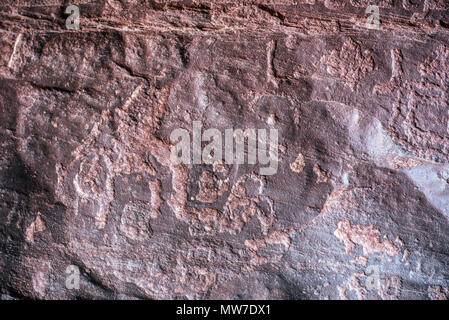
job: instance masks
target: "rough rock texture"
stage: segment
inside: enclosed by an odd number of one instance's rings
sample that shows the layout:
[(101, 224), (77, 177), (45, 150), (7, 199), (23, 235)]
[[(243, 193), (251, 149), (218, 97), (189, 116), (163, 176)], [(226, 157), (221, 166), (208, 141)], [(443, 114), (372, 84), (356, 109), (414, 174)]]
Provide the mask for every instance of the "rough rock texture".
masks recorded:
[[(449, 2), (445, 0), (402, 1), (392, 0), (208, 0), (162, 1), (112, 0), (90, 1), (30, 0), (1, 0), (0, 5), (0, 290), (1, 298), (72, 299), (79, 298), (228, 299), (449, 299)], [(170, 162), (170, 132), (176, 128), (190, 129), (195, 119), (212, 128), (277, 128), (280, 136), (280, 166), (276, 175), (260, 176), (255, 165), (175, 165)], [(66, 30), (64, 9), (70, 4), (80, 5), (81, 30)], [(367, 30), (365, 8), (372, 3), (380, 7), (381, 30)], [(69, 264), (81, 269), (80, 289), (68, 290), (65, 284)], [(379, 272), (378, 286), (372, 287), (372, 275), (376, 267)]]

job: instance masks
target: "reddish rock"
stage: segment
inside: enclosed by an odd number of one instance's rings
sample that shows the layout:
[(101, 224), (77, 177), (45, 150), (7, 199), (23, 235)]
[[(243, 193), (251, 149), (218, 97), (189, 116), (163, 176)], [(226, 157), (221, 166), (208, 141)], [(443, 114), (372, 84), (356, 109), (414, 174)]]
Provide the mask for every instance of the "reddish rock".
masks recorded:
[[(64, 299), (89, 298), (126, 299), (448, 299), (449, 281), (449, 3), (443, 0), (407, 1), (331, 0), (215, 1), (79, 1), (81, 29), (67, 30), (64, 0), (5, 0), (0, 5), (0, 143), (0, 292), (2, 298)], [(279, 165), (276, 175), (260, 176), (258, 164), (174, 164), (170, 159), (170, 133), (179, 127), (191, 131), (193, 121), (202, 121), (203, 129), (277, 129), (279, 133)], [(366, 28), (366, 7), (377, 3), (380, 9), (380, 30)], [(79, 289), (68, 286), (68, 266), (79, 269)]]

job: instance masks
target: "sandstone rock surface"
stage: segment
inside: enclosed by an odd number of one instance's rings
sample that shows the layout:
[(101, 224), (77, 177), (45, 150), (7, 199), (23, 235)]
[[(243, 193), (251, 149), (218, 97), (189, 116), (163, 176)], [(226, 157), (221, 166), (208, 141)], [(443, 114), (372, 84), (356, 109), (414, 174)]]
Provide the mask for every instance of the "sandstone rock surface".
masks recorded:
[[(0, 298), (73, 299), (449, 299), (449, 2), (444, 0), (403, 1), (339, 0), (218, 0), (142, 1), (120, 0), (80, 1), (40, 0), (2, 0), (0, 10)], [(257, 165), (174, 165), (170, 160), (170, 134), (176, 127), (191, 130), (193, 121), (202, 121), (204, 128), (276, 128), (279, 132), (279, 167), (276, 175), (260, 176)], [(70, 3), (80, 6), (80, 30), (67, 30), (65, 9)], [(367, 29), (365, 9), (371, 4), (380, 7), (380, 29)], [(76, 266), (80, 271), (79, 289), (67, 289), (67, 266)]]

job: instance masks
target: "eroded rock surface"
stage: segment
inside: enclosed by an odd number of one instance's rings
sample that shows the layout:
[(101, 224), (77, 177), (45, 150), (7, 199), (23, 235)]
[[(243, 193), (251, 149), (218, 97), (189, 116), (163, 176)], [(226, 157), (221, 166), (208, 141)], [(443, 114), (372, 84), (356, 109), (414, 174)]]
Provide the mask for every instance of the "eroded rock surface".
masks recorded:
[[(72, 1), (80, 7), (81, 30), (66, 30), (65, 0), (3, 0), (0, 4), (0, 142), (0, 289), (2, 298), (71, 299), (78, 298), (219, 299), (449, 299), (449, 2), (442, 0), (405, 1), (338, 0), (134, 1), (126, 0)], [(278, 129), (279, 133), (279, 169), (273, 176), (260, 176), (257, 165), (195, 165), (173, 164), (170, 159), (170, 133), (177, 128), (192, 129), (192, 121), (202, 121), (203, 128), (243, 128)], [(380, 6), (380, 30), (366, 28), (366, 7), (373, 4)], [(80, 289), (66, 288), (66, 268), (72, 265), (80, 269)]]

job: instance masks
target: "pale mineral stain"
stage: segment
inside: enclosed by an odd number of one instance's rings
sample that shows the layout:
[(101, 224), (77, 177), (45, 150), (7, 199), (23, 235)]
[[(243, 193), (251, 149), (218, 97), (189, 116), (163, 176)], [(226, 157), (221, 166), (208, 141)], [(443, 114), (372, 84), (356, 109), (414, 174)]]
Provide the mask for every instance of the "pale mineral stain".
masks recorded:
[(299, 174), (302, 172), (305, 166), (305, 161), (304, 156), (300, 153), (299, 153), (296, 159), (293, 163), (290, 164), (290, 169), (294, 172), (295, 172)]
[(13, 51), (11, 55), (8, 63), (8, 67), (11, 68), (12, 68), (14, 61), (17, 50), (18, 47), (21, 42), (23, 35), (21, 32), (17, 37), (13, 47)]
[(331, 173), (328, 171), (323, 169), (317, 164), (316, 163), (313, 169), (313, 170), (317, 178), (316, 179), (316, 183), (318, 184), (323, 183), (327, 183), (331, 176)]
[(379, 230), (375, 229), (372, 225), (365, 227), (358, 225), (351, 226), (350, 221), (346, 220), (338, 222), (338, 227), (333, 234), (344, 243), (346, 253), (350, 253), (352, 249), (354, 249), (357, 244), (362, 246), (364, 254), (368, 255), (376, 253), (381, 253), (385, 252), (391, 256), (397, 255), (400, 251), (389, 239), (383, 242), (380, 241)]
[(25, 234), (26, 238), (27, 241), (32, 242), (34, 241), (34, 236), (36, 232), (42, 232), (46, 230), (46, 226), (44, 221), (41, 217), (39, 212), (35, 220), (30, 225), (26, 230)]

